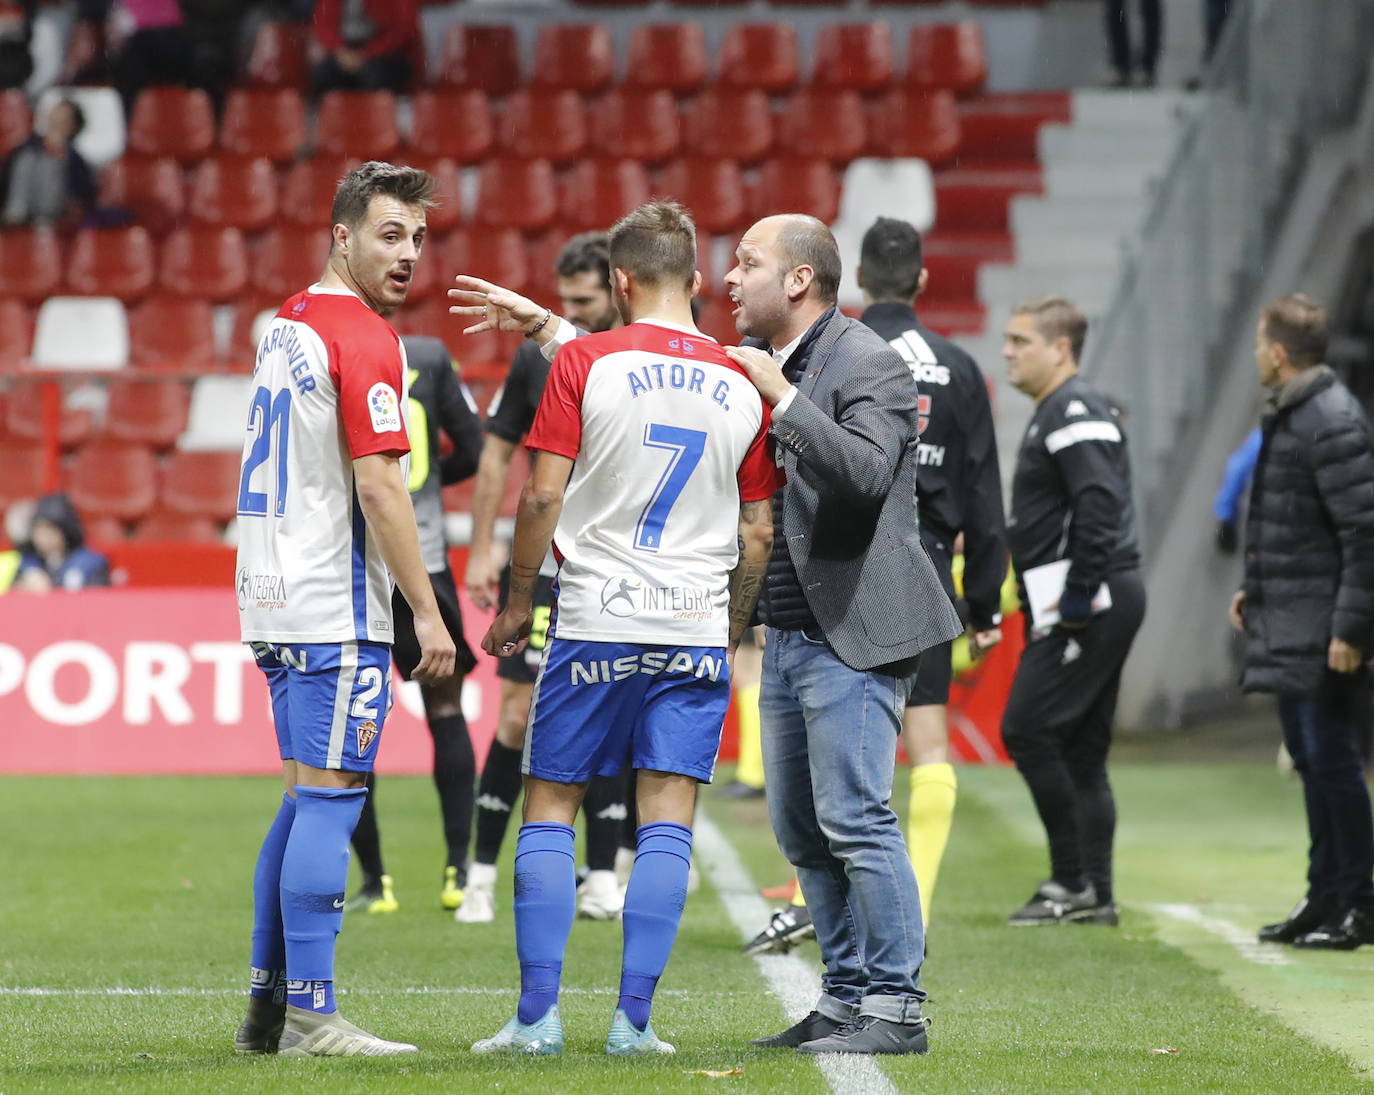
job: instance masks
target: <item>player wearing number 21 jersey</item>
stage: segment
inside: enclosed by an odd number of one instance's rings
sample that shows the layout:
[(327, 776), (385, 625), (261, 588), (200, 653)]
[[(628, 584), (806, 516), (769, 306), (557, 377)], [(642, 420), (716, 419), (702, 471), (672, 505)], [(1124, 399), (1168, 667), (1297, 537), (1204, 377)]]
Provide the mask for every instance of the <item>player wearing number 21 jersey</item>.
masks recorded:
[[(353, 483), (353, 459), (376, 452), (400, 451), (408, 475), (408, 375), (403, 344), (391, 326), (351, 291), (314, 286), (286, 300), (262, 339), (255, 364), (256, 389), (244, 449), (238, 512), (240, 516), (237, 583), (243, 640), (281, 643), (392, 642), (391, 579), (375, 539), (369, 538)], [(254, 521), (241, 518), (270, 515), (271, 521)]]

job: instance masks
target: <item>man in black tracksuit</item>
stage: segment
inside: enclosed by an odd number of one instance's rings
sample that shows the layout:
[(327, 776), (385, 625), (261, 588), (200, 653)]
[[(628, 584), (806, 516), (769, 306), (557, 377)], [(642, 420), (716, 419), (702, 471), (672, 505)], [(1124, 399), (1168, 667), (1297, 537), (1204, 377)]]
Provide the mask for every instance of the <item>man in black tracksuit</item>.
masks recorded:
[(1311, 298), (1295, 295), (1272, 301), (1264, 310), (1257, 329), (1256, 356), (1261, 381), (1272, 393), (1255, 470), (1246, 527), (1244, 587), (1232, 598), (1231, 620), (1247, 637), (1243, 689), (1276, 693), (1285, 744), (1302, 779), (1310, 840), (1307, 894), (1286, 919), (1259, 929), (1260, 941), (1327, 949), (1351, 949), (1374, 941), (1374, 825), (1355, 730), (1369, 708), (1369, 677), (1365, 662), (1374, 641), (1374, 432), (1359, 402), (1323, 362), (1327, 339), (1326, 314)]
[[(913, 373), (919, 387), (918, 511), (922, 540), (949, 597), (955, 599), (952, 566), (956, 537), (963, 533), (963, 586), (971, 651), (978, 657), (1001, 639), (1000, 593), (1006, 572), (1006, 545), (1001, 482), (990, 401), (984, 376), (970, 355), (920, 324), (911, 302), (926, 289), (921, 233), (904, 221), (880, 217), (864, 236), (857, 276), (869, 305), (860, 318), (899, 352)], [(923, 652), (905, 712), (903, 738), (912, 768), (907, 843), (916, 873), (926, 924), (940, 863), (952, 823), (957, 787), (954, 769), (948, 762), (947, 706), (951, 676), (951, 642)]]
[[(1003, 352), (1011, 384), (1034, 399), (1037, 407), (1021, 444), (1016, 465), (1008, 537), (1027, 620), (1028, 639), (1003, 716), (1003, 742), (1028, 785), (1047, 833), (1052, 873), (1026, 905), (1011, 915), (1011, 924), (1030, 925), (1076, 920), (1116, 925), (1117, 910), (1112, 891), (1112, 850), (1116, 813), (1106, 765), (1122, 667), (1144, 615), (1145, 599), (1125, 437), (1107, 402), (1078, 375), (1077, 362), (1088, 325), (1078, 308), (1063, 299), (1045, 298), (1018, 306), (1007, 326)], [(1028, 571), (1067, 560), (1067, 573), (1057, 597), (1058, 622), (1035, 625), (1027, 593)]]

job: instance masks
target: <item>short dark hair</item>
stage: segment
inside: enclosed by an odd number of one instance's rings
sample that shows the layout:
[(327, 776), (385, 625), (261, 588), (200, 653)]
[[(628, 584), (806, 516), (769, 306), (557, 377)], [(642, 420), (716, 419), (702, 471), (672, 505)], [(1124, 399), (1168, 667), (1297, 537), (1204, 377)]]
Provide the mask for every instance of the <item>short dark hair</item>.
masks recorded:
[(1023, 301), (1012, 310), (1014, 315), (1028, 314), (1034, 318), (1036, 330), (1050, 343), (1064, 336), (1069, 339), (1072, 355), (1075, 362), (1080, 361), (1088, 327), (1088, 321), (1080, 309), (1070, 301), (1061, 297), (1045, 296)]
[(339, 183), (331, 209), (331, 224), (343, 224), (351, 228), (357, 227), (366, 215), (373, 198), (378, 195), (391, 196), (408, 205), (420, 205), (426, 209), (434, 204), (436, 182), (428, 172), (409, 166), (401, 166), (379, 161), (369, 161), (349, 172)]
[(817, 218), (807, 215), (785, 214), (785, 220), (776, 237), (777, 252), (782, 262), (784, 274), (804, 264), (813, 269), (815, 295), (822, 303), (834, 304), (837, 298), (841, 275), (841, 262), (837, 243), (829, 228)]
[(1305, 368), (1323, 363), (1326, 357), (1328, 340), (1328, 324), (1325, 309), (1311, 297), (1302, 293), (1296, 293), (1270, 301), (1263, 309), (1264, 333), (1270, 342), (1283, 346), (1292, 365), (1298, 368)]
[(922, 235), (911, 223), (895, 218), (879, 217), (867, 231), (862, 240), (859, 266), (865, 291), (876, 301), (894, 301), (909, 302), (915, 298), (923, 265)]
[(680, 204), (670, 201), (653, 201), (640, 206), (614, 225), (609, 234), (610, 267), (622, 270), (642, 285), (658, 287), (670, 285), (691, 286), (696, 269), (696, 229), (691, 217)]
[(559, 278), (569, 278), (584, 272), (594, 272), (603, 288), (610, 290), (610, 278), (609, 235), (603, 231), (592, 231), (573, 236), (561, 249), (555, 261), (555, 272)]
[(86, 123), (86, 117), (83, 109), (76, 100), (69, 98), (63, 98), (54, 103), (52, 110), (64, 106), (70, 109), (73, 119), (73, 127), (72, 138), (74, 138), (84, 130)]

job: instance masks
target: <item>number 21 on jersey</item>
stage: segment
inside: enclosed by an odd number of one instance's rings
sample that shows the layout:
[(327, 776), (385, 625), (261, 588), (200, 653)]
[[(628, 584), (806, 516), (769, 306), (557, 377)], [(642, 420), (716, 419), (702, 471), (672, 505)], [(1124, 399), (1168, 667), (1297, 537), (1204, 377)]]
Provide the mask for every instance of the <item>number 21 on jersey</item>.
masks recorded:
[(268, 492), (272, 489), (272, 510), (277, 517), (284, 516), (288, 484), (288, 451), (291, 399), (291, 389), (283, 388), (274, 395), (264, 386), (260, 386), (255, 393), (251, 404), (248, 428), (255, 436), (252, 446), (243, 464), (239, 488), (237, 510), (239, 516), (267, 516), (269, 504)]

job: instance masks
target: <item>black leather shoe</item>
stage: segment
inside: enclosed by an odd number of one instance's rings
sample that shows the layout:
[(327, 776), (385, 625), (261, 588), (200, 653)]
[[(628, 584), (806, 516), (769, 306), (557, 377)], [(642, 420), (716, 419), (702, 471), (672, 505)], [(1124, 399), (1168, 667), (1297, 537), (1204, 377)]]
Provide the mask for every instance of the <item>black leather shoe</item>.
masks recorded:
[(880, 1054), (926, 1054), (929, 1047), (927, 1030), (929, 1019), (922, 1017), (913, 1024), (903, 1024), (864, 1014), (826, 1037), (807, 1042), (798, 1047), (799, 1052), (809, 1054), (842, 1053), (875, 1055)]
[(775, 1035), (751, 1040), (750, 1045), (762, 1048), (796, 1048), (809, 1041), (825, 1038), (840, 1029), (844, 1025), (813, 1010), (808, 1015), (792, 1026)]
[(1298, 937), (1320, 928), (1332, 915), (1335, 911), (1330, 902), (1322, 899), (1314, 899), (1305, 897), (1294, 908), (1285, 920), (1260, 927), (1258, 934), (1258, 941), (1268, 943), (1293, 943)]
[(1294, 947), (1316, 949), (1353, 950), (1362, 945), (1374, 943), (1374, 908), (1357, 906), (1350, 908), (1341, 918), (1334, 917), (1321, 927), (1300, 936), (1293, 941)]

